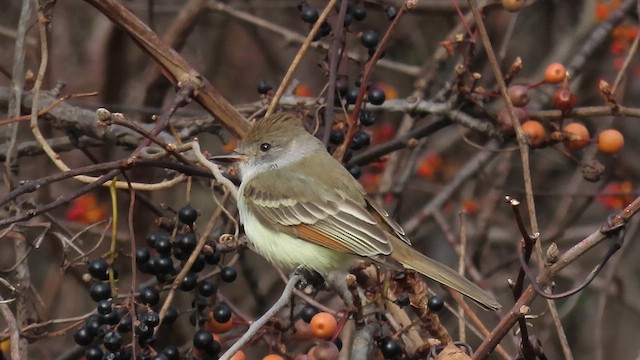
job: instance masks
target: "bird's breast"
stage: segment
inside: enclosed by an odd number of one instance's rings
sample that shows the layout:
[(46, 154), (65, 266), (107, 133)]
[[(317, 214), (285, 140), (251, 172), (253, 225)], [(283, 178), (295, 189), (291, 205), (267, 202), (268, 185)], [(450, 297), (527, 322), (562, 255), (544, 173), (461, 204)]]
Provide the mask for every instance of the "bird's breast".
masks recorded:
[(251, 212), (242, 196), (242, 191), (240, 191), (238, 205), (241, 222), (244, 226), (245, 233), (257, 252), (273, 263), (289, 270), (302, 265), (325, 276), (330, 272), (336, 270), (343, 270), (351, 268), (358, 259), (356, 256), (340, 252), (303, 240), (293, 237), (285, 233), (274, 230), (266, 226)]

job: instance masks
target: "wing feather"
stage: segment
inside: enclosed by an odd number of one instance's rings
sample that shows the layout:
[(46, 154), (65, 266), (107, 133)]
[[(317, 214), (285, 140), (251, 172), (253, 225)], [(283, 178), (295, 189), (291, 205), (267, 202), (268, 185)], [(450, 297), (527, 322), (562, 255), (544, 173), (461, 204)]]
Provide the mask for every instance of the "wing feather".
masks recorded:
[[(275, 187), (270, 187), (271, 191), (260, 190), (253, 186), (255, 179), (250, 180), (244, 187), (241, 193), (247, 202), (248, 206), (267, 227), (290, 228), (289, 233), (293, 233), (300, 238), (326, 247), (367, 257), (391, 254), (392, 247), (387, 238), (387, 233), (379, 225), (379, 219), (370, 213), (363, 193), (360, 204), (357, 199), (352, 199), (339, 189), (330, 189), (314, 179), (296, 176), (293, 189), (289, 188), (287, 194)], [(299, 186), (305, 190), (300, 192)]]

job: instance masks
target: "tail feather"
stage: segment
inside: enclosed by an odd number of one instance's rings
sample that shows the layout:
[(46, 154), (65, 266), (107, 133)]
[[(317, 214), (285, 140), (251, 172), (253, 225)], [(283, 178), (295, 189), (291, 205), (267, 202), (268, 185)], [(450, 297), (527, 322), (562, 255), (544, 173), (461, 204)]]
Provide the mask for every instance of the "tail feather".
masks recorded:
[(429, 278), (455, 290), (468, 297), (483, 307), (490, 310), (498, 310), (501, 306), (492, 296), (478, 286), (462, 276), (450, 268), (420, 253), (407, 245), (401, 244), (394, 244), (394, 250), (391, 256), (406, 268), (420, 273)]

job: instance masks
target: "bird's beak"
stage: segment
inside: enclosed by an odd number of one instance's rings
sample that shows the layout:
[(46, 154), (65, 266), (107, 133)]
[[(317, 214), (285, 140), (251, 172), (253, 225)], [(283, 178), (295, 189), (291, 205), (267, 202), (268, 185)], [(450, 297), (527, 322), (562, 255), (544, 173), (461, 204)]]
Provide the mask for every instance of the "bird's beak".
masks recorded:
[(234, 152), (229, 154), (217, 155), (209, 157), (208, 160), (213, 162), (222, 163), (234, 163), (244, 161), (246, 160), (247, 156), (243, 154), (234, 151)]

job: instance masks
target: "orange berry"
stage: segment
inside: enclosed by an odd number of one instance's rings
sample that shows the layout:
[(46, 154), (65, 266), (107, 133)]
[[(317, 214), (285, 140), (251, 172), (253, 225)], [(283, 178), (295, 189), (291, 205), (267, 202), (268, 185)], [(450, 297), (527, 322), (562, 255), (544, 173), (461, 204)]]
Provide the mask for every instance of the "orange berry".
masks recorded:
[(505, 9), (510, 12), (516, 12), (518, 11), (524, 6), (525, 0), (502, 0), (502, 4)]
[(564, 144), (568, 149), (575, 150), (579, 150), (584, 148), (590, 141), (590, 137), (588, 129), (583, 125), (579, 123), (574, 122), (566, 125), (563, 130), (564, 134)]
[(565, 80), (566, 76), (566, 69), (562, 64), (558, 63), (554, 63), (549, 65), (548, 65), (546, 69), (544, 74), (544, 78), (547, 83), (555, 84), (560, 83)]
[(281, 356), (276, 354), (271, 354), (262, 358), (262, 360), (283, 360), (285, 359)]
[(624, 145), (624, 136), (618, 131), (614, 129), (609, 129), (601, 132), (598, 137), (598, 142), (597, 146), (599, 151), (603, 153), (611, 154), (616, 153), (620, 151)]
[(325, 312), (320, 312), (312, 317), (310, 324), (312, 333), (319, 338), (325, 339), (329, 338), (334, 335), (337, 328), (337, 322), (335, 318), (332, 314)]
[(533, 147), (537, 147), (541, 145), (546, 137), (546, 133), (545, 129), (541, 123), (537, 121), (533, 120), (528, 120), (522, 124), (522, 128), (524, 132), (527, 136), (529, 140), (530, 145)]
[(234, 354), (230, 359), (231, 360), (246, 360), (246, 356), (244, 352), (241, 350), (240, 350)]
[(233, 326), (233, 317), (230, 319), (225, 323), (221, 323), (216, 321), (213, 315), (214, 314), (210, 314), (210, 319), (206, 322), (206, 326), (207, 330), (214, 334), (218, 333), (223, 333), (227, 332), (231, 330)]

